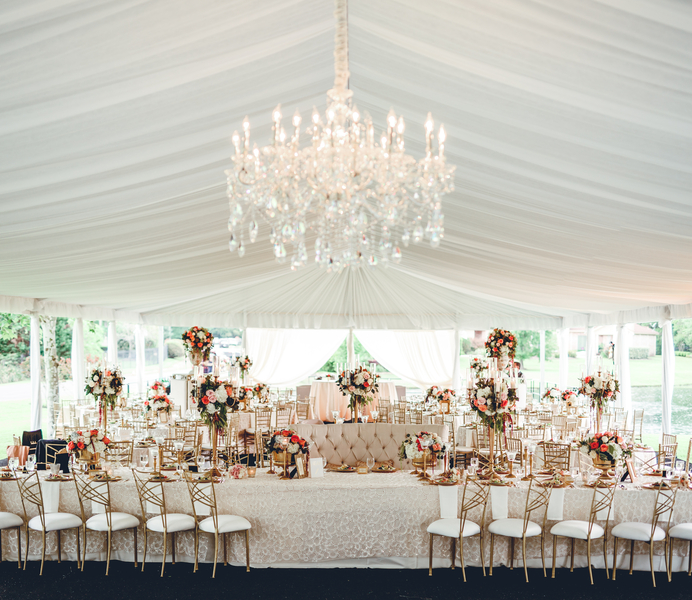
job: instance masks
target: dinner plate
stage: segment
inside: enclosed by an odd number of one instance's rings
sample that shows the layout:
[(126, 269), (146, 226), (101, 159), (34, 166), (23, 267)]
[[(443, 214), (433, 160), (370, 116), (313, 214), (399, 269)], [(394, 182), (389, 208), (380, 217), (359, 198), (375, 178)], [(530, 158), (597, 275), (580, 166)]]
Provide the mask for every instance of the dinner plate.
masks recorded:
[(661, 489), (666, 490), (672, 490), (673, 488), (669, 485), (663, 482), (660, 482), (656, 483), (651, 483), (645, 484), (642, 486), (644, 489), (655, 490)]
[(349, 466), (346, 468), (335, 468), (329, 469), (329, 471), (339, 473), (347, 473), (356, 472), (356, 467)]
[(100, 476), (96, 476), (91, 478), (90, 477), (91, 481), (98, 482), (114, 482), (121, 481), (123, 477), (119, 476), (107, 477)]
[(381, 469), (377, 468), (373, 468), (372, 471), (374, 473), (393, 473), (398, 471), (399, 470), (394, 467), (390, 470)]

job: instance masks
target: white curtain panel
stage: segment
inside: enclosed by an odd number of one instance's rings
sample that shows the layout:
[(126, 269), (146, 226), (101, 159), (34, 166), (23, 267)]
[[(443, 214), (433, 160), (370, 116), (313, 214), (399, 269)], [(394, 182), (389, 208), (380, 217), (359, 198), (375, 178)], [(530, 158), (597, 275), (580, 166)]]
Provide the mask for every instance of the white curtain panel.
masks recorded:
[(597, 358), (598, 348), (598, 341), (595, 327), (590, 326), (587, 328), (586, 351), (586, 369), (585, 375), (593, 375), (596, 369), (598, 362)]
[(631, 325), (623, 324), (619, 324), (616, 329), (615, 350), (615, 362), (617, 366), (618, 376), (620, 384), (620, 392), (617, 399), (617, 406), (624, 408), (628, 415), (628, 420), (633, 419), (632, 404), (629, 351), (633, 334)]
[(569, 328), (565, 328), (557, 331), (557, 337), (559, 352), (559, 388), (564, 391), (568, 385), (569, 359), (568, 353), (569, 347)]
[(421, 331), (358, 330), (355, 335), (374, 358), (392, 373), (423, 388), (433, 385), (449, 387), (453, 386), (455, 330)]
[(41, 355), (40, 350), (41, 328), (38, 315), (31, 315), (30, 344), (30, 365), (31, 387), (31, 430), (41, 429), (42, 394), (41, 391)]
[(85, 397), (84, 391), (86, 375), (85, 370), (85, 352), (84, 345), (83, 322), (83, 318), (76, 318), (73, 324), (71, 358), (71, 366), (74, 394), (74, 399), (80, 399)]
[(146, 392), (146, 380), (145, 369), (146, 365), (145, 360), (145, 336), (144, 327), (138, 324), (135, 328), (135, 343), (136, 365), (136, 380), (138, 393), (143, 396)]
[(336, 330), (270, 329), (248, 328), (245, 333), (246, 351), (254, 363), (249, 373), (254, 380), (274, 386), (291, 386), (305, 379), (319, 369), (334, 353), (344, 340), (347, 334), (347, 330)]
[(109, 365), (113, 366), (117, 364), (118, 360), (117, 337), (116, 321), (111, 321), (108, 323), (107, 340), (107, 360)]
[(672, 325), (671, 320), (667, 319), (662, 323), (662, 357), (663, 367), (662, 390), (662, 432), (668, 434), (672, 434), (672, 399), (674, 386), (675, 372), (675, 358)]

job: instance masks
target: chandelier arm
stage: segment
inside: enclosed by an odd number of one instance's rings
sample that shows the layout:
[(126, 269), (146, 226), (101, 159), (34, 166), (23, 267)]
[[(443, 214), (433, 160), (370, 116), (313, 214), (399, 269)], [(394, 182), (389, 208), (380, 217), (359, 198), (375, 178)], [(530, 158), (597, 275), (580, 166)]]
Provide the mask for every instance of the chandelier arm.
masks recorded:
[(348, 39), (348, 0), (335, 0), (335, 7), (334, 14), (336, 21), (334, 59), (335, 57), (335, 80), (334, 87), (337, 92), (344, 92), (347, 87), (350, 75), (349, 70)]

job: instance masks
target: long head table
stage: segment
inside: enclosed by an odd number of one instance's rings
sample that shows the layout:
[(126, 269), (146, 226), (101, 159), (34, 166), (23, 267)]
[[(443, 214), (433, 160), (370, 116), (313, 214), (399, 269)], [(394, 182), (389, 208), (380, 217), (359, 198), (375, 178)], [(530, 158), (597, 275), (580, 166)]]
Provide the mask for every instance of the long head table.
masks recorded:
[[(427, 566), (428, 542), (427, 526), (440, 516), (438, 487), (423, 484), (407, 472), (387, 474), (326, 473), (323, 478), (284, 481), (259, 469), (255, 479), (227, 480), (217, 486), (219, 512), (241, 515), (251, 521), (250, 542), (252, 566), (297, 567), (365, 566), (422, 568)], [(626, 521), (649, 521), (656, 492), (637, 489), (631, 485), (616, 491), (612, 525)], [(123, 469), (124, 480), (111, 484), (114, 510), (131, 513), (141, 518), (139, 501), (131, 474)], [(563, 519), (588, 519), (593, 490), (579, 486), (565, 490)], [(169, 512), (193, 514), (186, 484), (182, 482), (164, 483)], [(0, 482), (0, 510), (23, 514), (16, 482)], [(80, 514), (74, 482), (44, 484), (60, 487), (59, 511)], [(120, 532), (113, 537), (113, 559), (131, 561), (133, 557), (132, 532)], [(672, 523), (689, 521), (692, 514), (692, 492), (682, 491), (678, 494)], [(527, 483), (509, 489), (509, 517), (522, 517)], [(105, 534), (89, 532), (87, 559), (105, 560)], [(193, 534), (177, 534), (177, 558), (182, 561), (193, 562)], [(450, 542), (436, 537), (434, 545), (435, 566), (450, 566)], [(234, 564), (244, 565), (244, 542), (230, 535), (229, 557)], [(162, 535), (149, 533), (148, 561), (161, 561)], [(464, 544), (466, 564), (480, 566), (479, 542), (476, 538)], [(13, 560), (16, 555), (16, 536), (5, 531), (3, 535), (4, 560)], [(212, 536), (200, 534), (200, 560), (210, 562), (213, 556)], [(495, 549), (495, 565), (507, 564), (508, 548), (506, 539), (498, 538)], [(637, 542), (635, 568), (648, 569), (648, 546)], [(540, 566), (540, 547), (536, 539), (528, 541), (529, 566)], [(686, 569), (682, 556), (687, 553), (687, 544), (677, 543), (674, 550), (673, 569)], [(73, 533), (63, 536), (63, 556), (76, 557), (76, 545)], [(567, 566), (569, 558), (569, 542), (561, 538), (558, 547), (558, 566)], [(33, 533), (30, 547), (30, 560), (40, 559), (40, 534)], [(586, 566), (586, 546), (578, 541), (576, 566)], [(593, 547), (593, 564), (598, 568), (604, 565), (599, 541)], [(48, 535), (48, 556), (56, 558), (56, 535)], [(663, 570), (662, 547), (656, 549), (656, 568)], [(551, 560), (552, 540), (548, 534), (546, 544), (547, 561)], [(486, 525), (492, 520), (492, 508), (489, 502)], [(620, 553), (628, 552), (629, 544), (620, 544)], [(143, 537), (139, 535), (139, 550), (142, 557)], [(486, 567), (490, 547), (486, 543)], [(612, 540), (608, 551), (612, 555)]]

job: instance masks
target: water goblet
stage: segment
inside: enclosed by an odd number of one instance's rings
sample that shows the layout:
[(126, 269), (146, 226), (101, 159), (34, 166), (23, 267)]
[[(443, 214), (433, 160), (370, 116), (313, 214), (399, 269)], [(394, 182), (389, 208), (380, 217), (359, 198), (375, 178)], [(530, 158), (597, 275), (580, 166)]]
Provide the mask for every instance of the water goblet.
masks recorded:
[(147, 465), (149, 460), (148, 454), (144, 453), (139, 456), (140, 466), (143, 470)]
[(479, 464), (479, 460), (477, 457), (473, 457), (470, 461), (470, 466), (474, 468), (474, 470), (478, 468)]
[(373, 419), (373, 422), (377, 422), (379, 416), (379, 412), (378, 410), (374, 410), (370, 412)]
[(340, 416), (340, 412), (337, 410), (332, 410), (332, 413), (333, 421), (337, 423)]
[(35, 454), (31, 454), (27, 456), (26, 463), (27, 470), (32, 471), (35, 469), (36, 461), (36, 456)]
[(366, 464), (368, 468), (368, 471), (372, 471), (373, 468), (375, 464), (375, 461), (373, 457), (368, 457), (366, 460)]
[(19, 465), (19, 458), (15, 457), (11, 457), (13, 458), (9, 458), (8, 463), (10, 470), (14, 473), (16, 469)]
[(514, 468), (513, 464), (516, 458), (517, 453), (518, 452), (513, 450), (511, 451), (507, 451), (507, 457), (509, 464), (510, 472), (508, 476), (507, 474), (507, 478), (516, 478), (516, 475), (513, 474), (513, 470)]
[(363, 424), (366, 424), (368, 421), (369, 416), (367, 415), (362, 415), (361, 418)]

